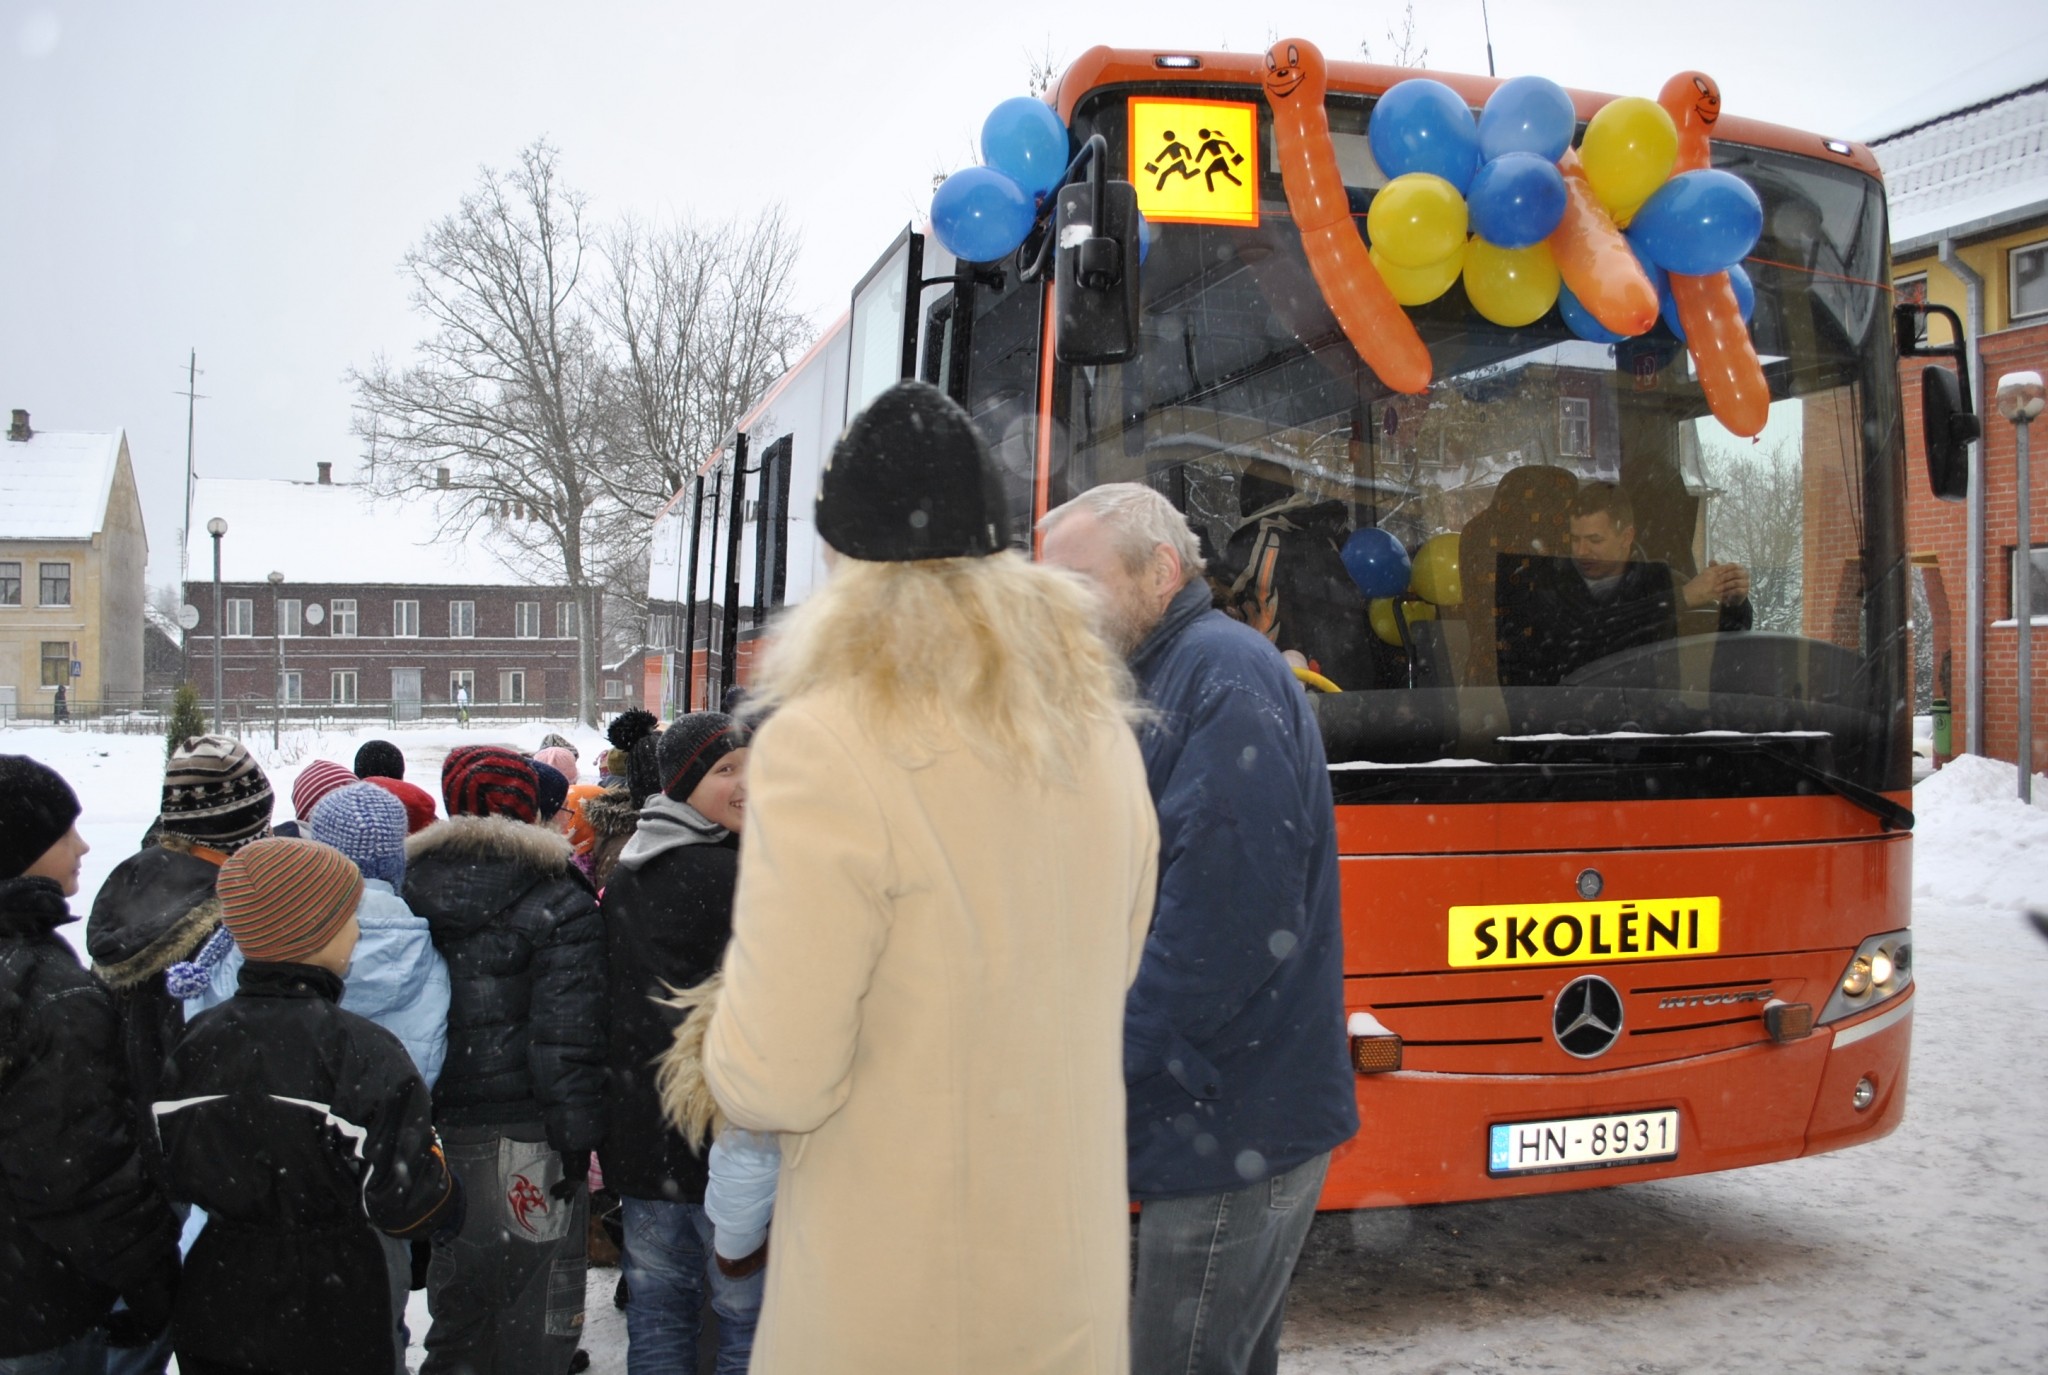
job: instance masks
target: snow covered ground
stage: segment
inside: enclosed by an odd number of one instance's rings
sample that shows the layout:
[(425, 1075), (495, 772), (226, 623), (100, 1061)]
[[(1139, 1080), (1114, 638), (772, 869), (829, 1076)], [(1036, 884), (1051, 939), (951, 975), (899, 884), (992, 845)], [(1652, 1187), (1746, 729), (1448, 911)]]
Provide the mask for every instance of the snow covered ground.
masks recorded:
[[(1293, 1287), (1281, 1367), (1288, 1374), (1582, 1372), (2036, 1372), (2048, 1367), (2048, 1074), (2048, 948), (2019, 915), (2029, 905), (2048, 908), (2048, 777), (2035, 780), (2035, 806), (2019, 805), (2011, 766), (1964, 757), (1917, 786), (1914, 913), (1917, 1002), (1910, 1095), (1904, 1125), (1888, 1139), (1853, 1151), (1726, 1174), (1520, 1201), (1325, 1215), (1316, 1222)], [(160, 739), (29, 728), (0, 731), (0, 752), (32, 754), (66, 774), (86, 805), (81, 827), (92, 845), (76, 910), (84, 911), (108, 870), (134, 847), (154, 814), (163, 753)], [(436, 792), (440, 760), (451, 745), (498, 739), (530, 751), (550, 727), (526, 724), (503, 732), (447, 729), (289, 732), (274, 753), (266, 735), (249, 740), (276, 785), (284, 818), (292, 777), (312, 757), (349, 762), (361, 740), (383, 734), (407, 752), (409, 777)], [(596, 1375), (624, 1372), (625, 1324), (610, 1302), (616, 1271), (592, 1271), (586, 1341)], [(554, 726), (575, 741), (589, 776), (602, 739), (595, 731)], [(421, 1295), (410, 1312), (415, 1335), (426, 1329)]]

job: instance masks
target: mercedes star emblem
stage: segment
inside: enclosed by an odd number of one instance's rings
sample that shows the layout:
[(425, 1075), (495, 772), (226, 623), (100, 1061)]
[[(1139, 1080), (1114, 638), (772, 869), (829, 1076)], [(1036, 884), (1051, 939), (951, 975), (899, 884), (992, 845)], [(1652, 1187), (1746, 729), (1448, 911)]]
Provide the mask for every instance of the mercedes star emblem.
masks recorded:
[(1611, 1048), (1622, 1032), (1624, 1019), (1623, 1002), (1618, 992), (1606, 979), (1596, 976), (1584, 976), (1569, 983), (1559, 995), (1553, 1011), (1553, 1030), (1559, 1045), (1570, 1055), (1583, 1059), (1597, 1058)]

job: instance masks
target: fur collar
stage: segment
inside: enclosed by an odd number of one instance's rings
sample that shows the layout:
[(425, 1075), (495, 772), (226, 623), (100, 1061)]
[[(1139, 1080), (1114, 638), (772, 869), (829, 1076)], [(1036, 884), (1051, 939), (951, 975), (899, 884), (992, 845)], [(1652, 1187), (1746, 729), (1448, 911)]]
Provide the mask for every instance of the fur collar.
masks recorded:
[(457, 816), (439, 821), (408, 838), (405, 848), (408, 866), (430, 856), (443, 856), (456, 860), (508, 862), (549, 875), (566, 875), (571, 871), (573, 850), (565, 837), (541, 826), (517, 822), (509, 818)]
[(134, 987), (164, 972), (172, 964), (188, 958), (222, 923), (222, 910), (217, 896), (209, 896), (182, 915), (158, 938), (130, 957), (110, 965), (94, 963), (93, 972), (111, 988), (118, 990)]
[(593, 831), (600, 839), (632, 834), (636, 826), (639, 812), (633, 805), (628, 791), (622, 787), (609, 789), (584, 803), (583, 816)]

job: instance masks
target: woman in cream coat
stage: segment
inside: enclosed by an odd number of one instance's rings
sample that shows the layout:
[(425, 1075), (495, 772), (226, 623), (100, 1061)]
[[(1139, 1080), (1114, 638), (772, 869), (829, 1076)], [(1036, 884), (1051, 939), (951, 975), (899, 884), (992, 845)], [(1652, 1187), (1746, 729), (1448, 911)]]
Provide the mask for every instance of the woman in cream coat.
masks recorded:
[(742, 861), (723, 1001), (706, 1036), (703, 1075), (733, 1123), (783, 1133), (784, 1170), (770, 1238), (767, 1291), (751, 1369), (758, 1375), (875, 1372), (1124, 1372), (1128, 1367), (1128, 1214), (1121, 1049), (1124, 997), (1142, 951), (1155, 889), (1157, 828), (1132, 730), (1126, 673), (1094, 631), (1092, 603), (1077, 583), (1002, 549), (1001, 483), (965, 415), (933, 389), (909, 382), (886, 392), (840, 441), (820, 488), (818, 530), (844, 558), (824, 586), (779, 629), (754, 702), (775, 712), (757, 735), (748, 777), (749, 844)]

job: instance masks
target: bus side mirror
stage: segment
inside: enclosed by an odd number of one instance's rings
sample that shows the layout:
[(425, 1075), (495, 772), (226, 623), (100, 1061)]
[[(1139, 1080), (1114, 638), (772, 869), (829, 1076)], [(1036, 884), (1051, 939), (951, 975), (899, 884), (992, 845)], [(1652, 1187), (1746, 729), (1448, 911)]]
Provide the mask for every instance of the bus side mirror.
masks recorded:
[(1959, 378), (1950, 369), (1931, 365), (1922, 370), (1924, 436), (1930, 484), (1935, 497), (1948, 501), (1963, 501), (1968, 495), (1968, 445), (1981, 436), (1981, 419), (1964, 405)]
[(1060, 187), (1055, 221), (1056, 251), (1053, 291), (1058, 361), (1070, 364), (1106, 364), (1126, 362), (1136, 354), (1138, 310), (1139, 220), (1135, 187), (1124, 181), (1101, 181), (1100, 205), (1090, 178)]

